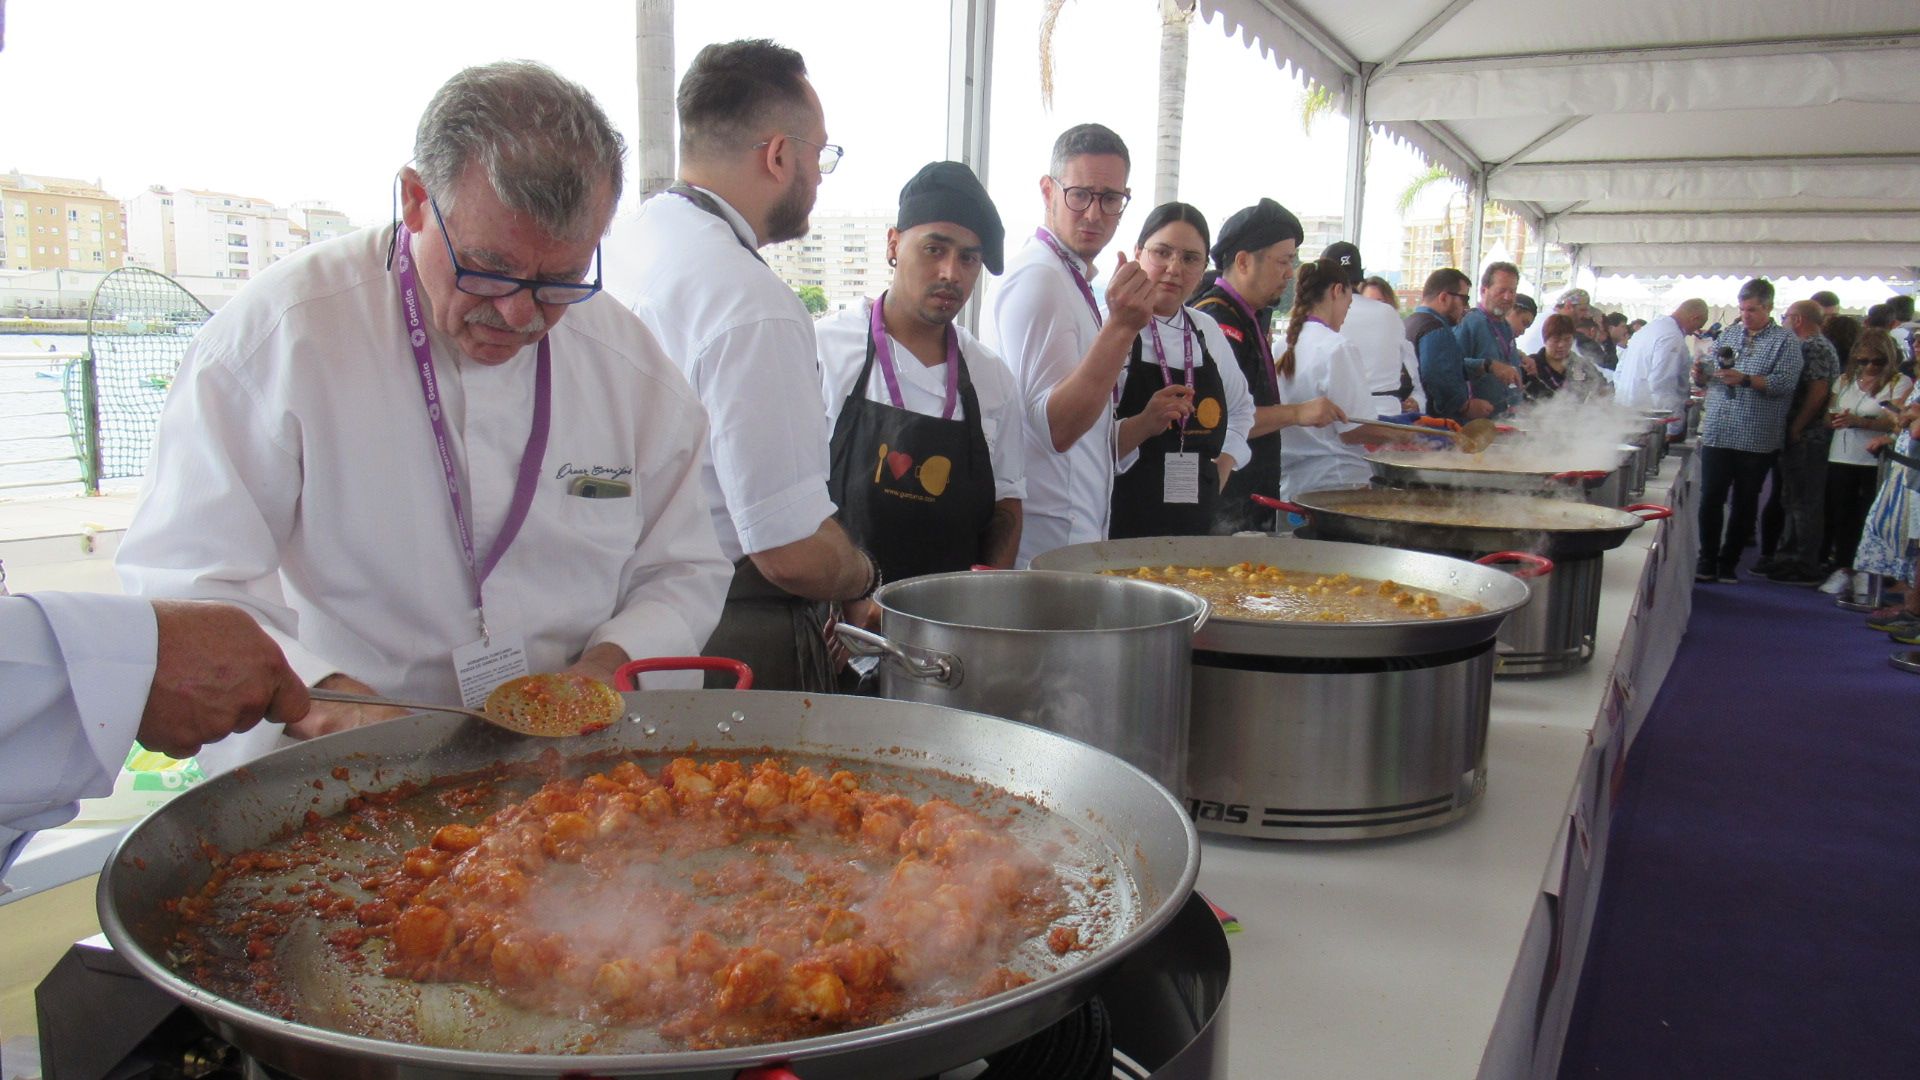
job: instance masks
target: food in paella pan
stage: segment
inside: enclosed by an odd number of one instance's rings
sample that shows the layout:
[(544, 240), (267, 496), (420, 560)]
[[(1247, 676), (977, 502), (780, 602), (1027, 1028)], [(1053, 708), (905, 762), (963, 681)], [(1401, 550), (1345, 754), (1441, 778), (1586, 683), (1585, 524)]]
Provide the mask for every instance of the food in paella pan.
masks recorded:
[(1344, 572), (1328, 575), (1307, 571), (1294, 571), (1248, 561), (1224, 567), (1145, 566), (1104, 570), (1104, 574), (1178, 586), (1207, 600), (1218, 617), (1305, 622), (1371, 622), (1445, 618), (1482, 613), (1486, 609), (1478, 603), (1421, 590), (1390, 580), (1359, 578)]
[[(314, 820), (288, 847), (227, 857), (202, 892), (175, 902), (182, 924), (177, 953), (194, 980), (291, 1016), (278, 947), (290, 921), (311, 912), (334, 920), (327, 944), (337, 958), (395, 981), (474, 984), (532, 1011), (615, 1028), (650, 1027), (670, 1046), (697, 1049), (780, 1041), (882, 1023), (916, 1009), (962, 1003), (1032, 981), (1012, 959), (1021, 948), (1046, 956), (1086, 947), (1053, 862), (1009, 833), (1009, 822), (938, 797), (916, 801), (829, 765), (677, 758), (651, 770), (630, 759), (585, 775), (558, 775), (502, 801), (495, 777), (438, 790), (430, 798), (440, 808), (492, 811), (434, 826), (415, 792), (357, 798), (343, 817)], [(406, 836), (352, 875), (324, 856), (342, 841)], [(221, 941), (244, 939), (247, 974), (224, 970)], [(335, 869), (289, 884), (286, 871), (304, 864)], [(235, 914), (234, 896), (255, 896)]]

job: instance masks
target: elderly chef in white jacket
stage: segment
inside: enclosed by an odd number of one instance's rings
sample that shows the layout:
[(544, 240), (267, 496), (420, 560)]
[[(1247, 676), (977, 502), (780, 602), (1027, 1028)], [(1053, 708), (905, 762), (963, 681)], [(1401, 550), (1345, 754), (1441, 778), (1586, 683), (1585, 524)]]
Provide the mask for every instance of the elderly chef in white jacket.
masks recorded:
[[(707, 417), (684, 379), (631, 311), (599, 292), (598, 244), (621, 192), (623, 142), (586, 91), (536, 63), (510, 62), (466, 69), (437, 91), (418, 127), (413, 162), (399, 177), (402, 220), (393, 230), (367, 230), (304, 250), (269, 268), (210, 321), (192, 345), (164, 412), (144, 496), (117, 561), (126, 588), (137, 595), (225, 599), (249, 608), (277, 638), (301, 678), (328, 688), (471, 705), (513, 674), (567, 669), (607, 680), (629, 657), (697, 654), (716, 622), (731, 572), (710, 529), (700, 480)], [(393, 715), (321, 702), (285, 736), (307, 737)], [(223, 741), (200, 758), (210, 772), (271, 749), (283, 735), (270, 727)]]

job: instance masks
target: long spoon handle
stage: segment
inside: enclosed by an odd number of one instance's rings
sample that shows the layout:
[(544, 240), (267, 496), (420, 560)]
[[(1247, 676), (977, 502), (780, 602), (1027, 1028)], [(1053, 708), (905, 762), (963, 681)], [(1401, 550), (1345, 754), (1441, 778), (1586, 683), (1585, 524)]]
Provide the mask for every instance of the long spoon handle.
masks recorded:
[(314, 688), (309, 688), (310, 697), (317, 700), (402, 708), (420, 711), (445, 712), (463, 714), (491, 723), (495, 721), (484, 712), (451, 705), (401, 700), (374, 695), (366, 695)]

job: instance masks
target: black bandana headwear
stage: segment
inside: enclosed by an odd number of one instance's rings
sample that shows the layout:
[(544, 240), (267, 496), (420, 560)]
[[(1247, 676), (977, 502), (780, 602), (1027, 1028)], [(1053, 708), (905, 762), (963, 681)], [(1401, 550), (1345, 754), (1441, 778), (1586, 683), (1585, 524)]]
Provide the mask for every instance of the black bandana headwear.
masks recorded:
[(1258, 251), (1290, 238), (1298, 243), (1304, 239), (1304, 231), (1297, 217), (1272, 198), (1262, 198), (1256, 205), (1239, 210), (1229, 217), (1222, 227), (1212, 250), (1212, 256), (1216, 267), (1224, 271), (1231, 266), (1234, 258), (1240, 251)]

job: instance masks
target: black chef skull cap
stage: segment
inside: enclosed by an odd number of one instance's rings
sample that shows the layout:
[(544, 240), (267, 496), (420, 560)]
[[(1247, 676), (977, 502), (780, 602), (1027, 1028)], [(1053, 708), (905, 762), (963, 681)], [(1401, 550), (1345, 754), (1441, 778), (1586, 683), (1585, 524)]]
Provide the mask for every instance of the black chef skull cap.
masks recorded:
[(1242, 251), (1259, 251), (1290, 238), (1297, 243), (1304, 239), (1304, 231), (1297, 217), (1272, 198), (1262, 198), (1258, 203), (1235, 212), (1224, 222), (1211, 253), (1216, 267), (1223, 272), (1231, 267), (1235, 256)]
[(899, 212), (895, 227), (902, 231), (928, 223), (949, 222), (965, 227), (978, 235), (982, 245), (982, 259), (986, 268), (996, 276), (1002, 272), (1005, 231), (1000, 216), (985, 188), (966, 165), (951, 160), (927, 164), (901, 188)]

